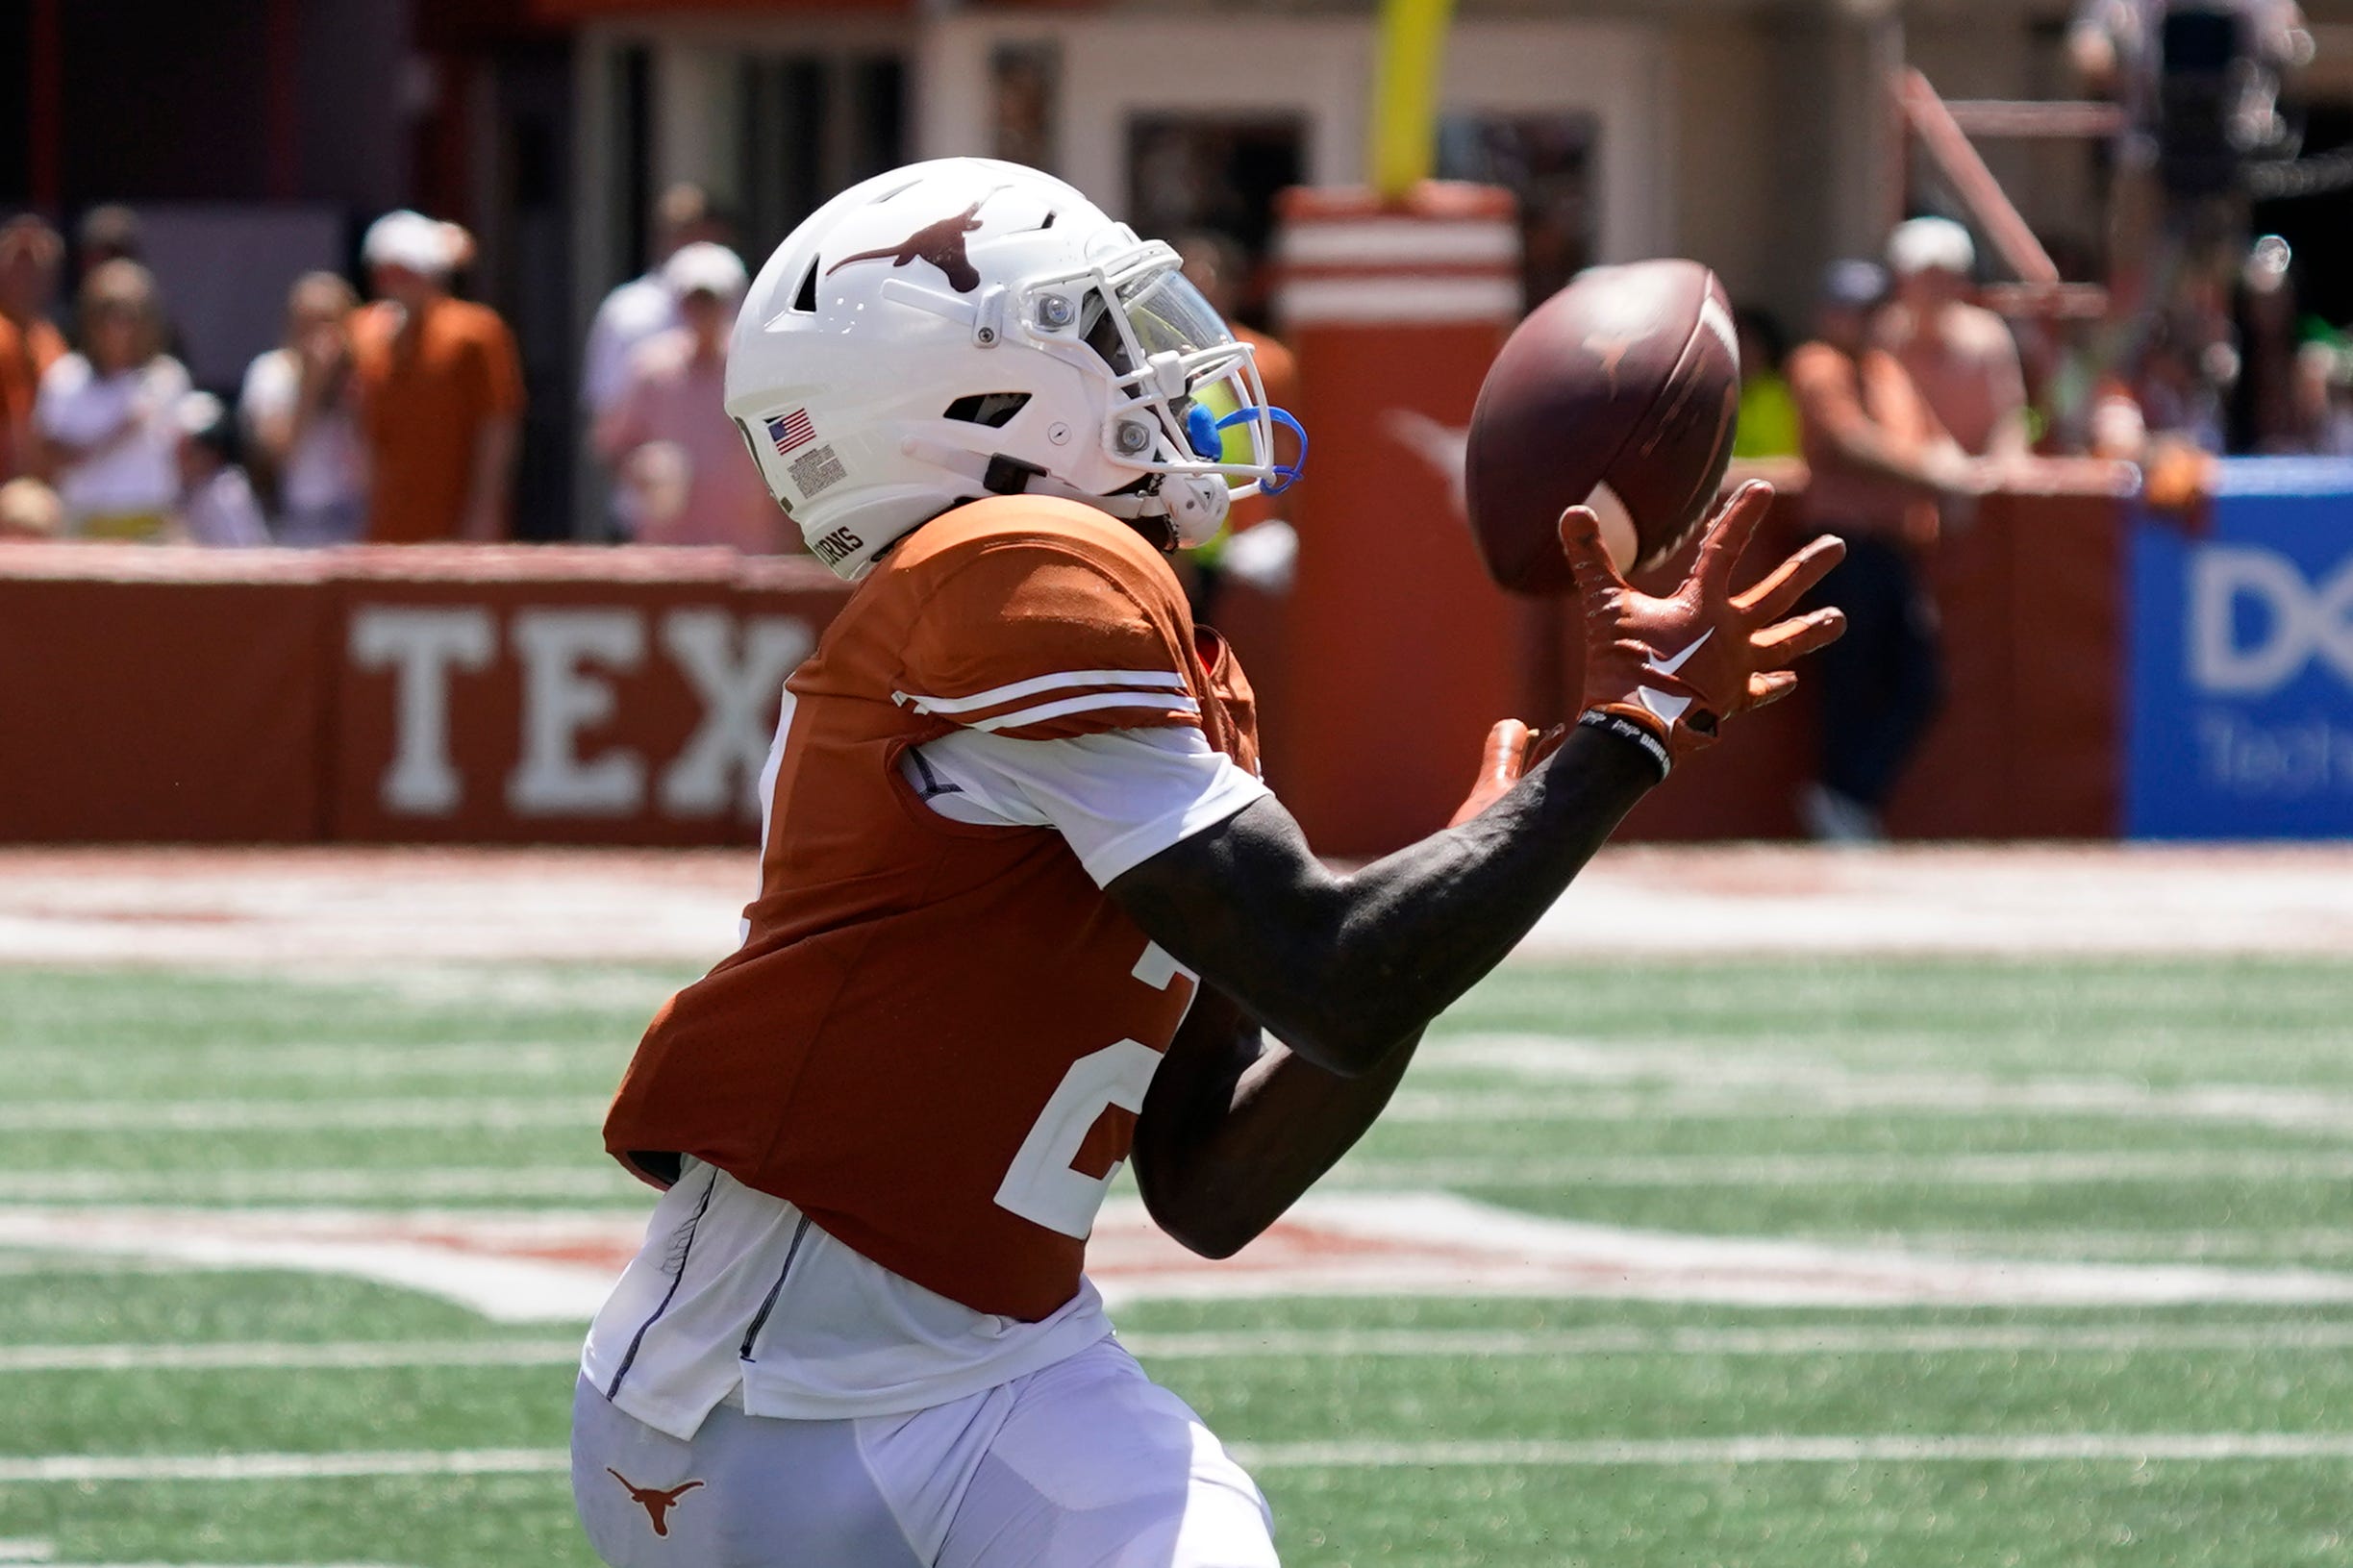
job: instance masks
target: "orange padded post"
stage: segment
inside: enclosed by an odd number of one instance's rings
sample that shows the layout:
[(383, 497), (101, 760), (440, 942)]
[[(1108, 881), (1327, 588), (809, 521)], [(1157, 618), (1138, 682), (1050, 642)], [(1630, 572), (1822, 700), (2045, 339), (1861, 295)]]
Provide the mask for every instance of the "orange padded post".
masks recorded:
[(1279, 705), (1288, 724), (1268, 736), (1269, 777), (1321, 852), (1350, 856), (1381, 853), (1441, 827), (1467, 786), (1487, 727), (1516, 706), (1521, 610), (1485, 578), (1468, 537), (1462, 503), (1462, 453), (1472, 408), (1487, 368), (1521, 311), (1520, 244), (1512, 196), (1500, 188), (1431, 183), (1389, 204), (1362, 189), (1304, 188), (1285, 192), (1279, 211), (1277, 315), (1300, 364), (1302, 415), (1313, 442), (1305, 478), (1285, 503), (1302, 539)]

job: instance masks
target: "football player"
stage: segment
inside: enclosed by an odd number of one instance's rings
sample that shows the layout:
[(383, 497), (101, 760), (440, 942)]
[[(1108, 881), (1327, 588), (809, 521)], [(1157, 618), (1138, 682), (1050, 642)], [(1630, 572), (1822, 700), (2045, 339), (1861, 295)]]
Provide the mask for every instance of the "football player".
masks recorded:
[(1588, 510), (1564, 518), (1590, 636), (1587, 710), (1557, 745), (1498, 724), (1455, 826), (1351, 874), (1325, 868), (1258, 772), (1252, 694), (1229, 647), (1190, 620), (1166, 553), (1211, 536), (1232, 502), (1296, 477), (1295, 422), (1266, 404), (1248, 351), (1181, 276), (1177, 254), (1114, 221), (1071, 187), (1024, 167), (965, 158), (904, 167), (837, 196), (781, 245), (747, 295), (728, 361), (728, 409), (814, 552), (859, 585), (789, 687), (766, 779), (762, 883), (736, 953), (663, 1007), (636, 1053), (605, 1127), (610, 1152), (663, 1192), (643, 1245), (589, 1332), (574, 1408), (574, 1493), (591, 1542), (613, 1565), (1257, 1568), (1276, 1560), (1264, 1499), (1215, 1438), (1120, 1347), (1082, 1269), (1088, 1233), (1113, 1175), (1129, 1157), (1153, 1217), (1187, 1247), (1223, 1257), (1264, 1231), (1357, 1140), (1389, 1099), (1427, 1023), (1506, 956), (1637, 801), (1731, 715), (1789, 689), (1791, 660), (1838, 635), (1837, 612), (1784, 618), (1839, 553), (1819, 540), (1742, 596), (1727, 579), (1770, 493), (1757, 486), (1730, 503), (1675, 597), (1643, 597), (1617, 579)]

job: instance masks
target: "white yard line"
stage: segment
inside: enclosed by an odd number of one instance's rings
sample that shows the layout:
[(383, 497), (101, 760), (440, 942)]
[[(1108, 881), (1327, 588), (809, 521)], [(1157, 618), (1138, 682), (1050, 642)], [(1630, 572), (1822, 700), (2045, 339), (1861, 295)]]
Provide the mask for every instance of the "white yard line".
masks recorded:
[(1749, 1357), (2056, 1351), (2100, 1353), (2153, 1351), (2315, 1351), (2353, 1347), (2353, 1322), (2199, 1325), (1994, 1325), (1940, 1327), (1810, 1327), (1765, 1330), (1708, 1329), (1660, 1330), (1616, 1326), (1543, 1331), (1421, 1330), (1233, 1331), (1121, 1333), (1121, 1342), (1142, 1360), (1181, 1360), (1260, 1356), (1296, 1358), (1573, 1357), (1602, 1356), (1714, 1356)]
[[(2353, 1432), (2084, 1433), (1822, 1435), (1766, 1434), (1725, 1438), (1339, 1441), (1230, 1445), (1242, 1464), (1257, 1469), (1344, 1468), (1698, 1466), (1790, 1463), (2265, 1461), (2353, 1458)], [(0, 1484), (189, 1481), (225, 1482), (452, 1476), (568, 1474), (570, 1457), (563, 1449), (176, 1455), (62, 1455), (0, 1459)]]
[(570, 1461), (566, 1450), (550, 1448), (434, 1451), (217, 1454), (213, 1455), (63, 1455), (0, 1458), (0, 1484), (173, 1481), (250, 1481), (395, 1477), (567, 1474)]
[(0, 1106), (0, 1132), (185, 1132), (463, 1130), (501, 1131), (555, 1127), (592, 1130), (600, 1125), (612, 1102), (607, 1095), (537, 1098), (456, 1096), (370, 1099), (247, 1099), (19, 1101)]
[(1386, 1123), (1553, 1123), (1823, 1118), (1880, 1112), (1946, 1117), (2021, 1115), (2240, 1125), (2293, 1132), (2353, 1133), (2353, 1094), (2256, 1085), (2198, 1084), (2161, 1089), (2120, 1081), (2042, 1080), (1992, 1083), (1951, 1077), (1910, 1075), (1881, 1079), (1821, 1076), (1813, 1080), (1762, 1087), (1716, 1083), (1678, 1084), (1653, 1092), (1618, 1091), (1578, 1094), (1409, 1089), (1383, 1113)]
[(1360, 1189), (1451, 1187), (1521, 1188), (1565, 1186), (1688, 1187), (1848, 1184), (1853, 1183), (1964, 1187), (2236, 1181), (2240, 1182), (2353, 1180), (2353, 1151), (2308, 1152), (2263, 1150), (2126, 1151), (1914, 1156), (1837, 1155), (1453, 1158), (1362, 1157), (1343, 1161), (1326, 1182)]
[(363, 1370), (400, 1368), (506, 1368), (574, 1364), (581, 1358), (580, 1339), (507, 1341), (254, 1342), (60, 1345), (0, 1345), (0, 1374), (76, 1372)]
[(43, 1539), (0, 1539), (0, 1565), (38, 1564), (44, 1568), (385, 1568), (381, 1565), (352, 1563), (286, 1565), (224, 1564), (114, 1563), (70, 1563), (56, 1558), (54, 1543)]
[(1994, 954), (2043, 958), (2123, 955), (2343, 953), (2353, 948), (2353, 909), (2344, 897), (2349, 860), (2344, 845), (2271, 846), (1889, 846), (1859, 854), (1799, 846), (1638, 846), (1604, 852), (1539, 924), (1520, 949), (1521, 955), (1579, 958), (1640, 953), (1670, 957), (1783, 953)]
[(2340, 1259), (2353, 1255), (2353, 1230), (2323, 1228), (2221, 1231), (1931, 1230), (1860, 1232), (1805, 1232), (1790, 1238), (1829, 1245), (1888, 1247), (1911, 1252), (2106, 1260), (2190, 1262), (2208, 1258), (2257, 1258), (2282, 1260)]
[[(1122, 1333), (1121, 1342), (1139, 1357), (1152, 1361), (1273, 1357), (1298, 1359), (1501, 1357), (1564, 1358), (1602, 1356), (1710, 1356), (1750, 1357), (2035, 1352), (2308, 1352), (2353, 1348), (2353, 1322), (2147, 1325), (2017, 1324), (1940, 1327), (1806, 1327), (1769, 1330), (1696, 1329), (1659, 1330), (1618, 1326), (1543, 1331), (1435, 1330), (1223, 1331)], [(188, 1371), (268, 1371), (569, 1366), (579, 1360), (579, 1341), (569, 1338), (506, 1341), (252, 1342), (0, 1346), (0, 1374)]]
[(424, 1202), (470, 1199), (579, 1201), (596, 1199), (653, 1198), (651, 1190), (612, 1163), (563, 1166), (383, 1168), (271, 1168), (142, 1171), (71, 1167), (0, 1171), (0, 1202), (62, 1202), (154, 1201), (292, 1204), (386, 1200)]
[[(1332, 1188), (1414, 1190), (1439, 1187), (1532, 1188), (1556, 1186), (1701, 1187), (1867, 1183), (1954, 1187), (2167, 1182), (2331, 1181), (2353, 1179), (2353, 1151), (2245, 1150), (2051, 1152), (1915, 1156), (1794, 1155), (1784, 1156), (1427, 1158), (1367, 1157), (1345, 1159), (1326, 1181)], [(396, 1168), (252, 1168), (147, 1171), (72, 1167), (0, 1171), (0, 1202), (264, 1202), (281, 1205), (319, 1202), (552, 1199), (574, 1202), (647, 1196), (651, 1193), (613, 1164), (561, 1166)]]
[(1239, 1461), (1253, 1469), (1337, 1468), (1709, 1466), (1779, 1463), (2057, 1462), (2129, 1462), (2326, 1459), (2353, 1459), (2353, 1432), (2292, 1433), (2225, 1432), (2221, 1433), (2054, 1433), (1839, 1436), (1762, 1435), (1723, 1438), (1383, 1442), (1372, 1440), (1229, 1445)]
[[(1826, 1081), (1787, 1086), (1679, 1085), (1654, 1092), (1526, 1093), (1409, 1088), (1383, 1115), (1391, 1124), (1488, 1124), (1816, 1119), (1877, 1111), (1934, 1116), (2065, 1116), (2249, 1125), (2283, 1131), (2353, 1133), (2353, 1096), (2216, 1083), (2161, 1091), (2128, 1083), (2061, 1081), (1975, 1085), (1942, 1078), (1881, 1083)], [(486, 1096), (461, 1093), (344, 1100), (336, 1098), (31, 1099), (0, 1105), (0, 1132), (247, 1132), (252, 1131), (595, 1128), (610, 1107), (609, 1095)]]
[(596, 1043), (463, 1041), (390, 1044), (368, 1042), (228, 1043), (189, 1046), (163, 1033), (148, 1038), (113, 1041), (77, 1050), (77, 1055), (26, 1063), (26, 1070), (39, 1080), (116, 1079), (126, 1073), (153, 1070), (179, 1072), (193, 1070), (225, 1080), (272, 1075), (327, 1077), (341, 1080), (396, 1077), (539, 1077), (560, 1074), (594, 1075), (617, 1070), (627, 1058), (629, 1040)]
[[(1535, 1033), (1473, 1033), (1437, 1039), (1424, 1048), (1416, 1075), (1384, 1116), (1389, 1120), (1604, 1120), (1850, 1114), (1869, 1110), (1920, 1111), (1950, 1115), (2061, 1114), (2252, 1125), (2286, 1131), (2353, 1132), (2353, 1092), (2333, 1086), (2216, 1083), (2158, 1085), (2120, 1076), (1997, 1075), (1957, 1071), (1878, 1071), (1822, 1058), (1818, 1041), (1789, 1041), (1767, 1046), (1749, 1038), (1734, 1050), (1683, 1040), (1611, 1040)], [(1443, 1076), (1456, 1071), (1500, 1072), (1539, 1082), (1588, 1085), (1588, 1092), (1534, 1095), (1507, 1090), (1447, 1089)], [(1952, 1046), (1948, 1036), (1920, 1042), (1931, 1053)]]
[[(362, 981), (392, 964), (548, 963), (579, 971), (618, 963), (706, 964), (734, 948), (736, 920), (754, 879), (751, 852), (346, 849), (167, 850), (100, 849), (0, 851), (0, 952), (10, 963), (235, 964), (273, 976), (338, 970)], [(1713, 958), (1727, 954), (1947, 953), (2055, 958), (2092, 955), (2353, 953), (2353, 912), (2343, 895), (2353, 855), (2343, 844), (2268, 847), (2113, 846), (1893, 847), (1853, 855), (1797, 846), (1659, 846), (1606, 850), (1529, 936), (1524, 955), (1593, 960), (1635, 955)], [(555, 987), (659, 996), (657, 982), (599, 987), (593, 972)]]
[[(2309, 1352), (2353, 1348), (2353, 1322), (2285, 1322), (2199, 1325), (1998, 1325), (1938, 1327), (1807, 1327), (1767, 1330), (1706, 1329), (1658, 1330), (1617, 1326), (1544, 1331), (1426, 1330), (1230, 1331), (1122, 1333), (1122, 1344), (1149, 1361), (1270, 1357), (1325, 1360), (1479, 1357), (1565, 1358), (1607, 1356), (1710, 1356), (1746, 1357), (2036, 1352)], [(580, 1358), (578, 1338), (502, 1341), (225, 1342), (220, 1343), (0, 1345), (0, 1374), (183, 1371), (281, 1371), (570, 1366)]]

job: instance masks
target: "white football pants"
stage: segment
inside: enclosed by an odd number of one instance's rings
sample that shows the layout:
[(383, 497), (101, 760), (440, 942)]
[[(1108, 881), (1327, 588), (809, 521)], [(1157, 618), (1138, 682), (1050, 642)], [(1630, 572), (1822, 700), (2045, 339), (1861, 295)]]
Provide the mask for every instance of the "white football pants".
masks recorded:
[(979, 1395), (910, 1415), (816, 1422), (752, 1417), (731, 1404), (715, 1408), (690, 1442), (681, 1442), (620, 1412), (585, 1380), (576, 1391), (571, 1459), (576, 1505), (593, 1548), (612, 1568), (1277, 1568), (1266, 1504), (1252, 1481), (1182, 1400), (1152, 1382), (1125, 1349), (1110, 1338), (1068, 1359)]

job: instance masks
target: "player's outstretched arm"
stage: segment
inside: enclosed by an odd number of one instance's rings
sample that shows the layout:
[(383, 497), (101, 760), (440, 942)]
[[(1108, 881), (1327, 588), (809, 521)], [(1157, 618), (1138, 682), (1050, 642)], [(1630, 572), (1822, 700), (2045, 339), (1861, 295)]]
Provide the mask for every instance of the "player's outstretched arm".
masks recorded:
[(1789, 611), (1841, 556), (1836, 539), (1815, 540), (1745, 593), (1732, 592), (1731, 570), (1770, 503), (1770, 486), (1748, 485), (1717, 514), (1690, 576), (1670, 598), (1654, 598), (1630, 588), (1610, 564), (1592, 512), (1574, 507), (1563, 518), (1563, 541), (1577, 574), (1589, 645), (1585, 717), (1564, 744), (1479, 814), (1350, 874), (1331, 871), (1313, 856), (1296, 823), (1276, 800), (1263, 799), (1218, 826), (1188, 838), (1115, 879), (1107, 890), (1153, 939), (1227, 995), (1310, 1063), (1344, 1078), (1368, 1073), (1503, 958), (1565, 888), (1631, 807), (1681, 758), (1712, 742), (1723, 717), (1784, 696), (1794, 684), (1793, 660), (1836, 638), (1844, 623), (1836, 610), (1787, 619)]
[[(1146, 1207), (1164, 1231), (1192, 1250), (1214, 1258), (1230, 1256), (1264, 1231), (1348, 1151), (1381, 1113), (1413, 1058), (1419, 1032), (1400, 1042), (1366, 1073), (1341, 1078), (1266, 1038), (1258, 1024), (1225, 993), (1204, 984), (1152, 1082), (1135, 1132), (1133, 1165)], [(1459, 825), (1486, 811), (1560, 742), (1562, 731), (1538, 738), (1520, 722), (1507, 719), (1491, 729), (1473, 788), (1450, 825)]]
[(1313, 856), (1297, 824), (1276, 799), (1262, 799), (1218, 826), (1187, 838), (1115, 879), (1107, 889), (1146, 933), (1314, 1064), (1344, 1077), (1368, 1072), (1503, 958), (1552, 903), (1631, 807), (1661, 778), (1658, 767), (1637, 743), (1582, 728), (1553, 757), (1481, 815), (1350, 873), (1335, 873)]

